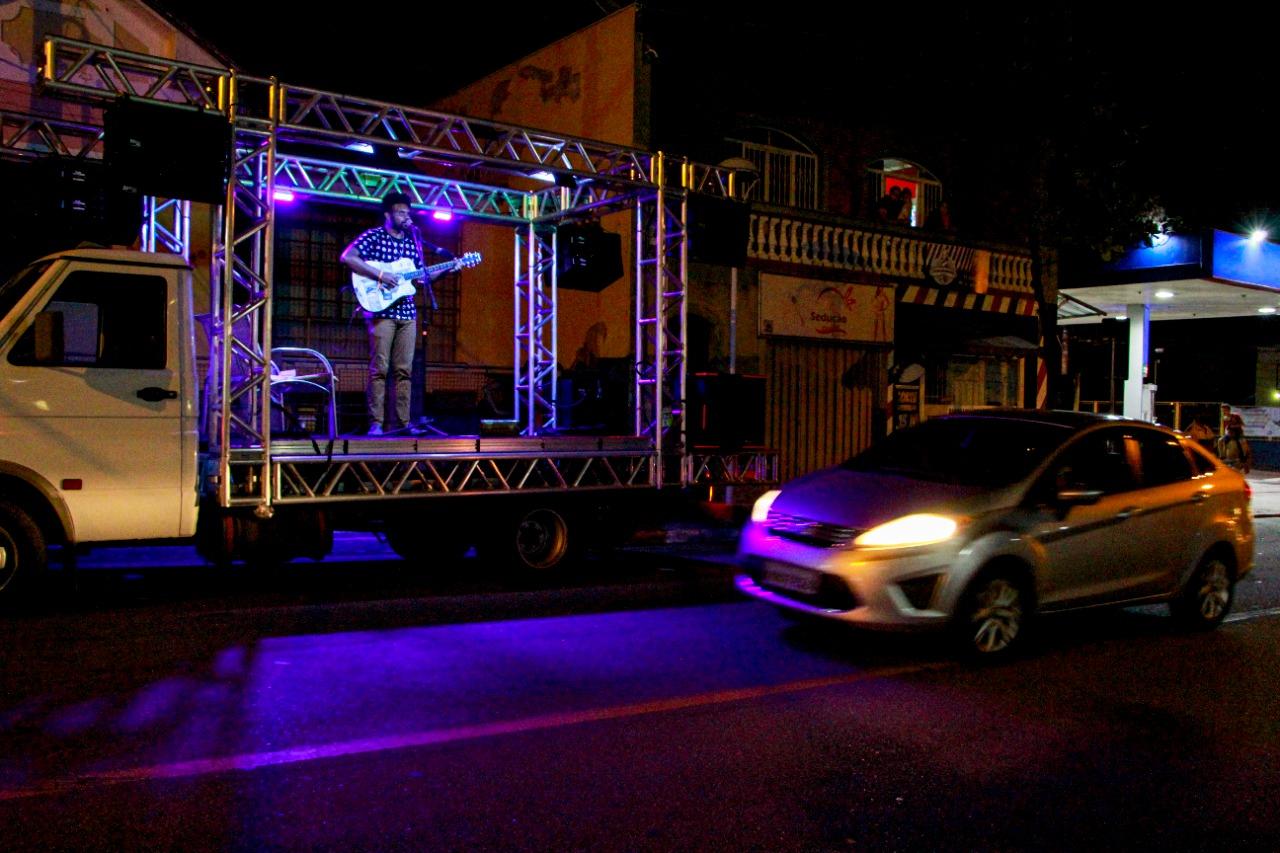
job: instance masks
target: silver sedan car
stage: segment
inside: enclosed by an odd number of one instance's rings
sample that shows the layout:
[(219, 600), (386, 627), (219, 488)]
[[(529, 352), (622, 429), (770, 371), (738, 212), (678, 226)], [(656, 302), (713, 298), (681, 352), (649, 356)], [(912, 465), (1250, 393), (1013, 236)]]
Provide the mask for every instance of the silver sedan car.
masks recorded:
[(1223, 620), (1232, 603), (1235, 583), (1252, 568), (1254, 536), (1249, 487), (1243, 477), (1178, 433), (1147, 423), (1072, 412), (990, 410), (939, 417), (897, 432), (842, 465), (802, 477), (760, 497), (740, 538), (740, 590), (787, 610), (878, 628), (944, 628), (952, 630), (964, 653), (987, 659), (1007, 656), (1023, 644), (1035, 614), (1098, 606), (1167, 602), (1175, 618), (1191, 628), (1211, 628)]

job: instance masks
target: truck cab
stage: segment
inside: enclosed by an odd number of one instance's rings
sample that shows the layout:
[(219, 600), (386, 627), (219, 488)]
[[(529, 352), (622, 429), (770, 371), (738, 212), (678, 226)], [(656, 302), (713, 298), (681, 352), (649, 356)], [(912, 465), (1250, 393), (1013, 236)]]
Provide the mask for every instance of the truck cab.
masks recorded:
[(44, 562), (46, 546), (192, 536), (196, 528), (198, 456), (196, 373), (190, 266), (179, 256), (110, 249), (76, 249), (41, 258), (0, 285), (0, 511), (0, 594), (21, 583)]

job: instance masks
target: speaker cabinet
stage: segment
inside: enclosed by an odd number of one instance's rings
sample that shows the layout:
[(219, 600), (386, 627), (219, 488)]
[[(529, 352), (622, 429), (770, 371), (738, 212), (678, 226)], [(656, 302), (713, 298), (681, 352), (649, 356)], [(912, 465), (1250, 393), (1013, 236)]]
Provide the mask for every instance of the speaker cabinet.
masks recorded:
[(114, 191), (100, 161), (62, 157), (49, 157), (30, 163), (16, 164), (4, 172), (5, 184), (9, 203), (0, 215), (2, 230), (23, 255), (41, 254), (87, 241), (103, 244), (131, 244), (140, 236), (142, 218), (141, 198)]
[(750, 210), (749, 205), (721, 198), (690, 193), (688, 200), (687, 228), (689, 258), (694, 261), (709, 264), (737, 267), (743, 267), (746, 262)]
[(216, 204), (223, 202), (231, 158), (232, 129), (226, 117), (218, 113), (141, 103), (125, 99), (111, 106), (104, 115), (104, 159), (107, 165), (109, 179), (116, 190), (138, 197), (148, 195)]
[(598, 292), (621, 277), (623, 273), (621, 255), (621, 235), (607, 231), (595, 223), (574, 223), (558, 228), (557, 243), (558, 287), (562, 289)]
[(693, 374), (688, 377), (688, 420), (686, 427), (690, 444), (700, 446), (732, 450), (747, 446), (759, 446), (765, 444), (765, 376), (706, 372)]

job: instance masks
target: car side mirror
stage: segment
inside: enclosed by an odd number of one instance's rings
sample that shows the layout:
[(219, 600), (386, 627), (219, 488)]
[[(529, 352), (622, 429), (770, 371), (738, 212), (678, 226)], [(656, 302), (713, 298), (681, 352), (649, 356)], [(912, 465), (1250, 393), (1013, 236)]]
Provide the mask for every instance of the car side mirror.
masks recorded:
[(33, 356), (35, 364), (62, 364), (65, 360), (65, 338), (63, 313), (59, 311), (44, 311), (36, 315), (34, 325), (34, 349)]

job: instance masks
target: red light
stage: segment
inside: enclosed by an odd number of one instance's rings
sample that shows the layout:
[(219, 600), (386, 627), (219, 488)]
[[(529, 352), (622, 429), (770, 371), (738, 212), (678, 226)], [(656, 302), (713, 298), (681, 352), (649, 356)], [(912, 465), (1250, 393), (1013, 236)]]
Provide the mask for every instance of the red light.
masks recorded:
[(1247, 501), (1251, 501), (1253, 491), (1251, 486), (1246, 479), (1244, 482), (1244, 493)]

